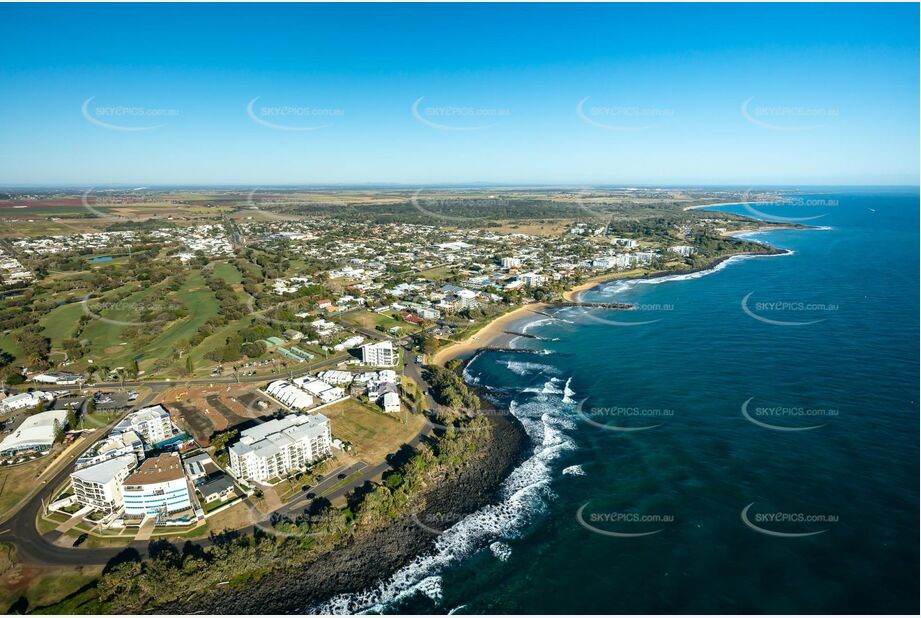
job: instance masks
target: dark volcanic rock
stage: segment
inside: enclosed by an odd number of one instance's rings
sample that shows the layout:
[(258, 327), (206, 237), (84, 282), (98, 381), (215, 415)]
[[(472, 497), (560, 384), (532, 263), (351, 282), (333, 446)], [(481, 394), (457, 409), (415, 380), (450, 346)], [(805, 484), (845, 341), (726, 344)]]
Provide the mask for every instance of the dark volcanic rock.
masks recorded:
[[(272, 573), (256, 584), (218, 590), (154, 609), (156, 613), (270, 614), (275, 613), (303, 613), (313, 606), (339, 594), (359, 591), (376, 585), (410, 562), (415, 557), (431, 549), (437, 536), (415, 522), (444, 522), (447, 514), (464, 514), (471, 513), (495, 500), (501, 484), (528, 449), (528, 439), (519, 422), (510, 415), (493, 413), (491, 409), (488, 417), (492, 426), (490, 437), (483, 449), (483, 455), (468, 464), (457, 477), (443, 481), (428, 490), (425, 496), (426, 509), (415, 518), (406, 516), (381, 529), (352, 540), (345, 546), (294, 569)], [(433, 529), (445, 529), (455, 522), (449, 521), (443, 524), (431, 524)]]

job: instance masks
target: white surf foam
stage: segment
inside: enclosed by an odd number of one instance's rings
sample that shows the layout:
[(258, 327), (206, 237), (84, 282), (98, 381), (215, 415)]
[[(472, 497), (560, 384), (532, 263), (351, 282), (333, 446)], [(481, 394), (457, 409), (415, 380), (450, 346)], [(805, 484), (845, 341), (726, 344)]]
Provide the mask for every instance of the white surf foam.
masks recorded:
[(512, 553), (511, 547), (507, 544), (500, 541), (497, 541), (490, 544), (490, 549), (496, 558), (504, 562), (508, 560)]
[(568, 425), (562, 414), (563, 404), (557, 396), (541, 395), (525, 403), (511, 402), (510, 411), (521, 423), (534, 446), (534, 453), (512, 472), (502, 485), (498, 503), (488, 505), (463, 519), (439, 536), (431, 553), (419, 557), (377, 587), (357, 593), (340, 595), (310, 610), (310, 613), (333, 614), (382, 611), (388, 606), (417, 594), (423, 594), (437, 603), (441, 598), (441, 579), (439, 575), (445, 568), (488, 546), (499, 559), (503, 552), (501, 539), (516, 538), (538, 513), (546, 511), (548, 501), (554, 497), (549, 485), (553, 477), (552, 463), (565, 451), (575, 449), (575, 444), (560, 428)]
[(564, 475), (585, 476), (586, 474), (584, 470), (581, 465), (573, 465), (565, 468), (561, 471)]

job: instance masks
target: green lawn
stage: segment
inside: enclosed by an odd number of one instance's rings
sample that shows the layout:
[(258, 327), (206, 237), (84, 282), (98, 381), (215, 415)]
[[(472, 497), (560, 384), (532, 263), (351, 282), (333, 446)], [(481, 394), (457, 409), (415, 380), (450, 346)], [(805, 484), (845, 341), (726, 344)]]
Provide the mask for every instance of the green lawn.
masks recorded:
[(44, 327), (44, 335), (51, 340), (53, 348), (60, 349), (62, 340), (72, 337), (74, 331), (78, 320), (83, 313), (83, 307), (82, 303), (76, 302), (63, 305), (54, 309), (40, 320), (40, 324)]
[(374, 312), (366, 310), (359, 310), (341, 316), (341, 320), (346, 323), (370, 329), (375, 329), (375, 327), (380, 325), (385, 329), (384, 332), (395, 326), (401, 327), (403, 333), (414, 333), (421, 329), (419, 326), (402, 320), (395, 319), (388, 314), (378, 314)]
[(227, 283), (231, 285), (239, 283), (242, 281), (242, 274), (237, 269), (237, 268), (228, 262), (218, 262), (213, 265), (213, 271), (214, 275), (222, 279)]

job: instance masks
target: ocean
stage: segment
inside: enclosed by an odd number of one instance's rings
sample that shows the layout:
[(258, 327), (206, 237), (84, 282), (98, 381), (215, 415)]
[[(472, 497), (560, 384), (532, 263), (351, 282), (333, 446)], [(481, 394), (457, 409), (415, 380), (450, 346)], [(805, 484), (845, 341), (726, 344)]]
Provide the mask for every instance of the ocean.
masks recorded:
[[(748, 237), (790, 250), (789, 255), (732, 259), (709, 272), (653, 280), (606, 283), (583, 294), (583, 300), (631, 302), (635, 311), (556, 309), (552, 318), (538, 316), (524, 327), (540, 339), (518, 338), (513, 345), (535, 353), (480, 353), (467, 367), (465, 377), (521, 419), (534, 448), (506, 482), (499, 503), (463, 517), (440, 537), (433, 553), (420, 557), (377, 589), (357, 594), (368, 611), (388, 613), (917, 613), (919, 609), (919, 270), (919, 194), (905, 189), (842, 190), (801, 195), (788, 204), (720, 206), (716, 209), (780, 221), (790, 219), (815, 227), (757, 233)], [(342, 597), (324, 607), (335, 612)]]

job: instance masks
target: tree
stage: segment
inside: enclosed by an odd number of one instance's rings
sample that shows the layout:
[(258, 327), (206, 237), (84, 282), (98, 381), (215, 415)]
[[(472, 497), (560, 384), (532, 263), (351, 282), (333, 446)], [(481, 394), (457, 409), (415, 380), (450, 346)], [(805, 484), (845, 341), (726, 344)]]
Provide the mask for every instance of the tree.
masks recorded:
[(67, 407), (67, 423), (68, 427), (72, 430), (76, 429), (77, 425), (77, 419), (76, 414), (73, 408), (73, 404), (69, 403)]
[(192, 375), (191, 374), (195, 372), (194, 371), (194, 365), (191, 356), (187, 356), (186, 359), (185, 368), (186, 374)]
[(54, 442), (56, 444), (63, 442), (64, 438), (64, 432), (62, 427), (59, 421), (55, 419), (53, 424)]

